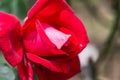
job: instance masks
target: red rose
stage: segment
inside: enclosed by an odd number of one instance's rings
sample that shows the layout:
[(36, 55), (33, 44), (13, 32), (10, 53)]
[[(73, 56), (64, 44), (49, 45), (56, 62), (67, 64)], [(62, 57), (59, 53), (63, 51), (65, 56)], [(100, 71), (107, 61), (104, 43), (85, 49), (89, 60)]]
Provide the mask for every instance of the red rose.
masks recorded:
[[(29, 10), (28, 15), (24, 22), (23, 27), (20, 28), (19, 21), (14, 17), (5, 13), (0, 13), (0, 15), (5, 16), (6, 16), (6, 19), (0, 19), (0, 24), (5, 23), (2, 25), (0, 25), (0, 28), (2, 32), (0, 32), (0, 47), (2, 50), (4, 55), (9, 63), (13, 65), (17, 65), (18, 67), (18, 71), (21, 78), (21, 80), (33, 80), (33, 68), (35, 68), (35, 70), (40, 80), (65, 80), (80, 72), (80, 65), (78, 57), (78, 53), (82, 51), (86, 46), (88, 42), (88, 38), (84, 26), (81, 22), (75, 15), (71, 9), (66, 3), (64, 0), (51, 0), (53, 1), (47, 0), (37, 0), (33, 7)], [(9, 60), (9, 55), (12, 56), (12, 61), (10, 58)], [(7, 40), (7, 44), (3, 41)], [(18, 22), (19, 23), (14, 23), (14, 21)], [(24, 52), (24, 58), (22, 55)], [(16, 56), (20, 58), (16, 59)], [(4, 46), (8, 45), (8, 47)], [(5, 36), (5, 39), (4, 38), (3, 36)], [(8, 21), (12, 20), (11, 21), (11, 22)], [(3, 26), (6, 25), (8, 26)]]

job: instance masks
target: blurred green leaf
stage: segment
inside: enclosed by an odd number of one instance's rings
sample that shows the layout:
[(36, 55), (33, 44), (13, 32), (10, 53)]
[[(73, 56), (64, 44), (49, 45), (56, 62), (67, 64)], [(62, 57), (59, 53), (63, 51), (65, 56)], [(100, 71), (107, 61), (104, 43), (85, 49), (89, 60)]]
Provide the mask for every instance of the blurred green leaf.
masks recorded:
[(12, 0), (11, 5), (11, 13), (14, 14), (21, 19), (24, 19), (27, 13), (27, 7), (24, 2), (23, 0)]
[(37, 1), (35, 0), (23, 0), (28, 9), (30, 9), (32, 5)]
[(15, 80), (15, 76), (11, 68), (6, 65), (0, 63), (0, 79), (3, 80)]
[(0, 54), (0, 63), (7, 64), (7, 63), (4, 57), (3, 56), (1, 51)]
[(24, 19), (27, 13), (27, 9), (28, 11), (26, 4), (25, 6), (25, 2), (22, 0), (0, 0), (0, 11), (3, 11), (14, 14), (15, 15), (21, 19)]
[(0, 11), (2, 11), (13, 14), (20, 18), (20, 20), (22, 20), (26, 17), (28, 9), (33, 5), (33, 2), (34, 4), (36, 0), (0, 0)]
[(0, 11), (3, 11), (11, 13), (10, 12), (11, 9), (10, 8), (10, 3), (13, 1), (11, 0), (0, 0)]

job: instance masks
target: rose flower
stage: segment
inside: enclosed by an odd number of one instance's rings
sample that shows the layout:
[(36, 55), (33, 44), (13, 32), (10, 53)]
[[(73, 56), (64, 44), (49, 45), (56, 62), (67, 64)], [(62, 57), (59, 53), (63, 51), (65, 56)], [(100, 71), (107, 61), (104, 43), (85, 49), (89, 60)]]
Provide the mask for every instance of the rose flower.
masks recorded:
[(83, 24), (82, 23), (75, 15), (71, 8), (69, 7), (65, 1), (66, 0), (37, 0), (35, 4), (33, 6), (28, 12), (27, 16), (24, 21), (23, 25), (20, 25), (20, 21), (14, 16), (11, 14), (0, 12), (0, 48), (2, 51), (4, 56), (9, 63), (13, 66), (17, 66), (18, 72), (21, 79), (22, 80), (33, 80), (33, 70), (38, 76), (39, 80), (66, 80), (71, 77), (80, 72), (80, 63), (78, 57), (78, 53), (80, 53), (86, 46), (89, 41), (87, 35), (86, 31)]

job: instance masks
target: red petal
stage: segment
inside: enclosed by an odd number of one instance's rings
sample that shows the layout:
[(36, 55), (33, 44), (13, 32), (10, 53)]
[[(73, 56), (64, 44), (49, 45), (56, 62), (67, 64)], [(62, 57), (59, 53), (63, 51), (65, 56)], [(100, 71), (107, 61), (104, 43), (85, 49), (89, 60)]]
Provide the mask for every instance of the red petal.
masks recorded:
[(27, 73), (27, 68), (25, 62), (24, 64), (24, 60), (22, 60), (17, 66), (19, 76), (21, 80), (28, 80), (27, 77), (28, 79), (27, 75), (28, 71)]
[(34, 76), (32, 66), (30, 61), (28, 60), (22, 60), (17, 66), (19, 76), (21, 80), (34, 80), (33, 77)]
[[(24, 44), (27, 52), (29, 52), (40, 56), (43, 57), (48, 56), (46, 57), (51, 56), (55, 56), (62, 55), (66, 56), (67, 54), (61, 50), (57, 49), (57, 48), (49, 39), (45, 33), (43, 27), (38, 20), (34, 23), (34, 21), (27, 22), (29, 23), (24, 25), (25, 28), (23, 29), (24, 35)], [(36, 22), (36, 26), (35, 24)]]
[(28, 59), (35, 63), (37, 63), (47, 68), (52, 71), (58, 72), (62, 72), (61, 68), (50, 61), (49, 61), (46, 59), (40, 57), (36, 55), (29, 53), (27, 53), (27, 55)]
[(21, 29), (19, 20), (14, 16), (13, 15), (1, 12), (0, 13), (0, 48), (2, 51), (7, 61), (13, 66), (14, 66), (20, 62), (22, 60), (23, 54), (22, 46)]
[(34, 14), (37, 14), (40, 10), (44, 8), (45, 5), (46, 7), (46, 3), (47, 4), (49, 0), (37, 0), (35, 4), (33, 6), (29, 11), (28, 14), (29, 19), (30, 18), (34, 16), (36, 15)]
[(68, 29), (69, 30), (74, 33), (78, 41), (79, 45), (82, 45), (80, 47), (80, 51), (85, 48), (87, 44), (89, 41), (85, 28), (82, 22), (72, 13), (66, 10), (65, 10), (61, 12), (59, 16), (60, 18), (59, 24), (62, 23), (61, 25)]
[(28, 60), (27, 59), (27, 64), (28, 76), (28, 80), (33, 80), (34, 76), (32, 66), (31, 62)]
[[(53, 1), (49, 0), (38, 0), (30, 10), (29, 9), (28, 16), (29, 18), (37, 16), (38, 17), (47, 17), (48, 15), (52, 15), (59, 11), (63, 9), (68, 9), (66, 10), (72, 11), (72, 10), (67, 4), (64, 0), (51, 0)], [(36, 16), (36, 14), (37, 14), (37, 15)]]
[(71, 77), (80, 72), (80, 66), (78, 57), (76, 57), (68, 61), (63, 61), (67, 63), (65, 64), (68, 64), (69, 68), (69, 72), (68, 73), (56, 72), (51, 71), (39, 65), (35, 65), (36, 71), (38, 76), (40, 80), (66, 80)]
[(47, 36), (54, 45), (59, 49), (61, 49), (63, 45), (67, 42), (71, 35), (70, 34), (66, 34), (62, 32), (47, 24), (44, 24), (43, 27), (45, 27), (45, 32)]

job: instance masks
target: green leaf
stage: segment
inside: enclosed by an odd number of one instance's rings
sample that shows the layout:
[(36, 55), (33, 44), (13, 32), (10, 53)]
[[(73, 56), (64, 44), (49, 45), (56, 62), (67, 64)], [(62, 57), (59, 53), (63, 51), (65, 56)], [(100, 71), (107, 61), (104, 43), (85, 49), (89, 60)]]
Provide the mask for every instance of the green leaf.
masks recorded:
[(10, 7), (11, 0), (0, 0), (0, 11), (4, 11), (10, 13), (11, 10)]
[(11, 68), (6, 65), (0, 63), (0, 79), (3, 80), (15, 80), (15, 76)]
[(28, 9), (32, 7), (31, 6), (35, 3), (36, 0), (0, 0), (0, 11), (2, 11), (16, 15), (18, 17), (19, 17), (20, 20), (22, 20), (26, 17)]
[(27, 7), (25, 4), (24, 0), (0, 0), (0, 11), (5, 11), (3, 12), (11, 13), (15, 15), (21, 19), (24, 19), (27, 13), (28, 8)]
[(11, 13), (15, 15), (21, 19), (22, 21), (24, 19), (27, 13), (27, 9), (28, 10), (26, 5), (25, 4), (23, 0), (12, 0), (11, 7)]
[(7, 63), (3, 55), (2, 54), (1, 50), (0, 53), (0, 63), (7, 64)]

